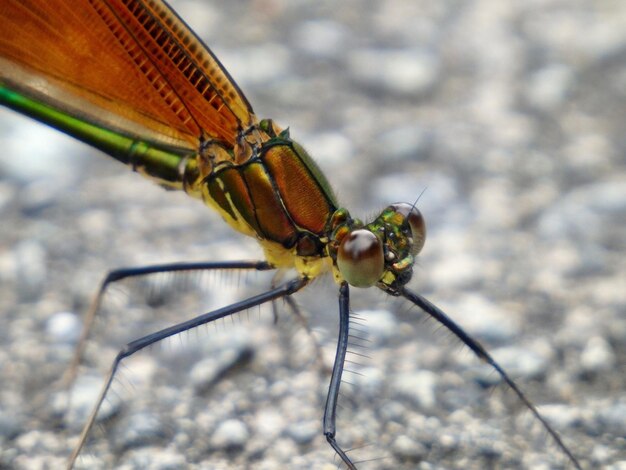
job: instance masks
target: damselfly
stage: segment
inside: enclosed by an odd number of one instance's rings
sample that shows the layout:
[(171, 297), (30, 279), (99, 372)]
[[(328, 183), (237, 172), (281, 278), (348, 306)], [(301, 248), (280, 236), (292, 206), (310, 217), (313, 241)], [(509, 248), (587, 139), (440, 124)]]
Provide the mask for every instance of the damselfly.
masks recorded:
[[(579, 463), (558, 435), (484, 348), (434, 305), (405, 287), (413, 273), (415, 258), (424, 245), (426, 231), (423, 217), (413, 203), (392, 203), (369, 223), (361, 222), (340, 206), (326, 178), (305, 150), (271, 119), (258, 120), (244, 95), (217, 59), (176, 14), (162, 1), (59, 1), (39, 3), (4, 1), (0, 15), (1, 103), (90, 144), (164, 186), (180, 190), (214, 208), (237, 231), (256, 238), (265, 252), (265, 261), (183, 264), (116, 271), (103, 283), (98, 300), (109, 283), (124, 277), (142, 276), (156, 272), (197, 269), (216, 270), (294, 270), (297, 276), (261, 294), (137, 339), (120, 351), (69, 464), (73, 465), (87, 438), (121, 361), (155, 342), (210, 322), (294, 294), (320, 275), (331, 273), (339, 287), (339, 337), (321, 429), (328, 442), (348, 468), (357, 468), (337, 439), (342, 433), (335, 426), (338, 399), (350, 329), (350, 287), (377, 287), (391, 296), (405, 298), (446, 327), (482, 360), (490, 364), (541, 423), (576, 468)], [(87, 331), (97, 309), (93, 308), (85, 322)]]

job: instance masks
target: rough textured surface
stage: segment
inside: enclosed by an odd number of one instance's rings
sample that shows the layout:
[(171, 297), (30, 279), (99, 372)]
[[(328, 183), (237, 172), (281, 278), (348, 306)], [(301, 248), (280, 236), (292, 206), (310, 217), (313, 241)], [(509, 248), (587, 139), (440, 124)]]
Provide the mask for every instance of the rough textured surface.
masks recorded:
[[(429, 223), (429, 236), (411, 287), (434, 301), (487, 346), (564, 438), (586, 468), (626, 469), (626, 4), (618, 1), (371, 1), (317, 2), (262, 0), (250, 2), (176, 2), (177, 9), (213, 49), (243, 89), (259, 115), (291, 127), (293, 135), (316, 157), (345, 205), (358, 215), (369, 216), (390, 202), (416, 200)], [(113, 267), (179, 260), (256, 258), (260, 252), (253, 241), (235, 235), (211, 212), (182, 194), (168, 193), (87, 148), (0, 109), (0, 468), (61, 468), (71, 449), (112, 357), (125, 341), (262, 289), (269, 277), (236, 275), (154, 279), (114, 287), (90, 343), (68, 412), (65, 393), (54, 385), (67, 366), (87, 306), (103, 274)], [(166, 342), (129, 361), (103, 411), (105, 416), (79, 464), (79, 468), (221, 469), (336, 468), (336, 461), (320, 430), (328, 377), (316, 364), (313, 342), (284, 308), (274, 326), (271, 311), (254, 311)], [(371, 358), (357, 356), (346, 378), (337, 434), (362, 469), (568, 468), (564, 457), (510, 391), (449, 334), (405, 304), (378, 293), (352, 289), (353, 308), (369, 341), (364, 351), (357, 340), (351, 349)], [(337, 329), (336, 294), (331, 279), (318, 282), (296, 298), (306, 311), (327, 365), (331, 364)]]

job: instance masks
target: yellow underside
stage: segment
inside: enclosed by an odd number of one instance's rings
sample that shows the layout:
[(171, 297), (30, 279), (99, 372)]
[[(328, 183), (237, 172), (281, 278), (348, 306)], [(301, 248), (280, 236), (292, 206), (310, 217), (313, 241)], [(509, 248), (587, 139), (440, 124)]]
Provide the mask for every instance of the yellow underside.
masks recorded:
[(330, 257), (310, 257), (298, 256), (295, 252), (295, 248), (291, 249), (287, 249), (278, 243), (265, 240), (258, 240), (264, 251), (267, 261), (278, 268), (287, 269), (294, 268), (301, 276), (312, 279), (331, 270), (332, 264)]
[[(204, 202), (219, 213), (225, 221), (229, 225), (235, 230), (246, 235), (257, 238), (264, 252), (266, 260), (278, 269), (295, 269), (301, 276), (311, 279), (332, 270), (332, 262), (330, 257), (308, 257), (298, 256), (295, 252), (295, 248), (289, 249), (285, 248), (281, 244), (267, 240), (258, 239), (256, 232), (247, 224), (242, 216), (238, 214), (236, 219), (233, 219), (230, 214), (215, 203), (206, 190), (203, 190), (198, 193), (188, 192), (192, 195), (201, 196)], [(340, 282), (335, 274), (334, 276), (336, 281)], [(234, 205), (230, 206), (234, 209)]]

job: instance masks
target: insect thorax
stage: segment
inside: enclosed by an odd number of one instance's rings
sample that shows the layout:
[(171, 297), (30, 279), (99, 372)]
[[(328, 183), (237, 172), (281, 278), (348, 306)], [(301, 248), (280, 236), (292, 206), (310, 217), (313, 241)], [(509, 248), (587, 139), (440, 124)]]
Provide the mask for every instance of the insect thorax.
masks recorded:
[(327, 257), (326, 247), (330, 220), (336, 209), (335, 197), (326, 179), (317, 166), (302, 147), (290, 138), (288, 130), (281, 131), (270, 120), (264, 120), (240, 135), (235, 146), (231, 148), (225, 143), (212, 140), (204, 143), (197, 155), (197, 178), (188, 192), (198, 189), (204, 202), (217, 210), (228, 224), (236, 230), (259, 240), (270, 262), (279, 267), (293, 266), (304, 275), (312, 277), (327, 269), (326, 261), (318, 263), (314, 260)]

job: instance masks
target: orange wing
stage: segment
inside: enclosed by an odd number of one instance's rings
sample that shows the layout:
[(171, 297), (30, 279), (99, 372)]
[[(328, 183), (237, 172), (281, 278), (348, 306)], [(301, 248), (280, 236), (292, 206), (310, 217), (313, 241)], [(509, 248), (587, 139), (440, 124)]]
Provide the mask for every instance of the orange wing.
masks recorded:
[(38, 94), (69, 111), (104, 125), (163, 143), (196, 149), (201, 138), (216, 138), (233, 147), (238, 132), (257, 122), (248, 101), (215, 56), (164, 1), (157, 0), (2, 0), (0, 10), (0, 77)]

